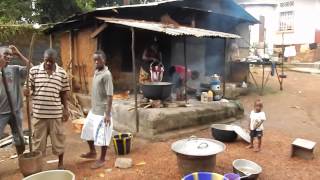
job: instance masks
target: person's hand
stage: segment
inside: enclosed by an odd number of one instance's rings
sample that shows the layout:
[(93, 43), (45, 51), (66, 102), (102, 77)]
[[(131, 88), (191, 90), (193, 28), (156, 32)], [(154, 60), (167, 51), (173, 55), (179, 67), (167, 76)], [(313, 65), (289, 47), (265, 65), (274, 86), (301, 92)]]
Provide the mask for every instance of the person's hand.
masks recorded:
[(65, 122), (67, 122), (69, 118), (70, 115), (69, 110), (68, 108), (64, 108), (63, 111), (63, 117), (62, 121)]
[(23, 91), (25, 97), (26, 95), (27, 97), (30, 96), (31, 92), (30, 94), (30, 90), (25, 88)]
[(15, 45), (10, 45), (9, 48), (13, 51), (11, 52), (15, 55), (19, 55), (20, 53), (20, 52), (17, 47), (13, 46)]
[(106, 115), (104, 121), (106, 126), (110, 125), (111, 120), (109, 119), (111, 119), (110, 115)]

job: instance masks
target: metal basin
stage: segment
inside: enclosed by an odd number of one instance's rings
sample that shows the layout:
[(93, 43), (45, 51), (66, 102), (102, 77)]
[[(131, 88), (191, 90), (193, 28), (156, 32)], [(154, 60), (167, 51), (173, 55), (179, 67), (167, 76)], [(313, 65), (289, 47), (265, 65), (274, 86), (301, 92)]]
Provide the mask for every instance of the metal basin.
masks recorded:
[(257, 164), (256, 163), (249, 160), (243, 159), (238, 159), (234, 161), (233, 162), (233, 169), (234, 173), (236, 173), (242, 176), (245, 176), (245, 178), (240, 178), (243, 179), (252, 180), (256, 180), (261, 172), (262, 172), (262, 167)]
[(213, 180), (217, 179), (222, 180), (229, 180), (222, 175), (216, 173), (206, 172), (196, 172), (191, 174), (190, 174), (182, 178), (181, 180)]
[(158, 100), (164, 100), (170, 97), (172, 89), (172, 83), (166, 82), (148, 82), (150, 83), (146, 83), (142, 84), (141, 91), (142, 89), (143, 95), (143, 96), (149, 99)]
[(35, 174), (27, 177), (22, 180), (75, 180), (75, 176), (71, 171), (65, 170), (49, 170), (51, 171), (46, 171)]
[(171, 149), (176, 153), (177, 160), (180, 172), (182, 176), (195, 172), (213, 172), (216, 165), (216, 155), (224, 151), (226, 146), (221, 142), (215, 140), (202, 138), (191, 137), (191, 138), (179, 140), (175, 142), (171, 145)]
[(232, 142), (236, 140), (237, 139), (237, 135), (235, 131), (234, 130), (233, 125), (217, 124), (212, 124), (211, 127), (211, 132), (213, 137), (217, 140), (224, 142)]

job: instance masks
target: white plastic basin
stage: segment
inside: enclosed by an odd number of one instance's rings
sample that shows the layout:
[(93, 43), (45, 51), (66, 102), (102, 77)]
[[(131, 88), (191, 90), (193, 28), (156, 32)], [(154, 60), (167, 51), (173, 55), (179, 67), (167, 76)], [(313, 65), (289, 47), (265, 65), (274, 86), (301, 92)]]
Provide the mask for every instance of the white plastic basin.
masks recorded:
[(34, 174), (23, 179), (24, 180), (75, 180), (75, 176), (71, 171), (67, 170), (52, 170), (48, 171), (44, 171), (36, 174)]

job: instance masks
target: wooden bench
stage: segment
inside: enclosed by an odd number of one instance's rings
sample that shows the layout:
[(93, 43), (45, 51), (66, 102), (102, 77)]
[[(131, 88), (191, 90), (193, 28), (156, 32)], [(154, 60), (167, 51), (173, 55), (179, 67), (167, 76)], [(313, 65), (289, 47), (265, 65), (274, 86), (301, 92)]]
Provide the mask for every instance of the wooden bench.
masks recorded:
[(316, 143), (312, 141), (304, 139), (298, 138), (296, 138), (291, 145), (292, 145), (291, 157), (297, 156), (308, 160), (314, 158), (314, 152), (313, 154), (316, 144)]

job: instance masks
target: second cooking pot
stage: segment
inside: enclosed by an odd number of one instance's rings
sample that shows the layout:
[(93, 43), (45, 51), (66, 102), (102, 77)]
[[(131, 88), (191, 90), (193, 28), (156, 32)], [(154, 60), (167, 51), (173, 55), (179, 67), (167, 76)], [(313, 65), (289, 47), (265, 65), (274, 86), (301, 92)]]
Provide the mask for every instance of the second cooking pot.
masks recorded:
[(179, 140), (175, 142), (171, 145), (171, 149), (176, 153), (179, 169), (182, 176), (195, 172), (212, 172), (216, 164), (216, 155), (224, 151), (225, 150), (225, 146), (222, 142), (210, 139), (193, 137), (189, 137), (191, 138)]

